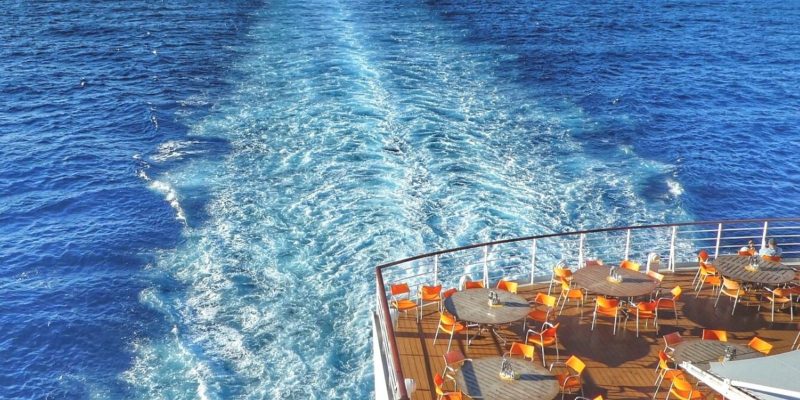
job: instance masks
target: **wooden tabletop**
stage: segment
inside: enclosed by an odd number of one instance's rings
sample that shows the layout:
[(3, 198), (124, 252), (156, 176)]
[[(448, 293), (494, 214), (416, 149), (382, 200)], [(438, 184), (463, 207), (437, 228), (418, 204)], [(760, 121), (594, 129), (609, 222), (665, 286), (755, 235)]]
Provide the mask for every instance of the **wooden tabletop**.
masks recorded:
[(709, 362), (719, 362), (724, 355), (726, 347), (733, 347), (736, 351), (736, 355), (731, 360), (738, 360), (754, 358), (763, 356), (763, 354), (745, 345), (713, 340), (687, 339), (677, 345), (672, 355), (675, 362), (679, 366), (681, 362), (688, 361), (703, 370), (708, 370), (710, 366)]
[(750, 257), (734, 255), (724, 255), (715, 259), (712, 263), (722, 276), (736, 281), (754, 283), (766, 285), (777, 285), (791, 282), (795, 277), (795, 272), (790, 268), (780, 263), (765, 260), (758, 256), (759, 266), (758, 271), (752, 272), (745, 269), (745, 266), (749, 265)]
[(591, 293), (615, 297), (634, 297), (648, 295), (657, 287), (658, 282), (654, 280), (642, 273), (622, 268), (617, 268), (616, 271), (623, 277), (623, 281), (618, 283), (611, 282), (607, 279), (609, 276), (609, 267), (601, 265), (584, 267), (573, 273), (573, 281), (579, 286), (584, 288)]
[(494, 356), (478, 358), (464, 364), (456, 375), (457, 388), (472, 398), (490, 400), (534, 399), (551, 400), (559, 393), (559, 387), (555, 377), (551, 372), (537, 363), (520, 358), (510, 358), (512, 368), (521, 376), (516, 380), (502, 380), (499, 375), (502, 361), (502, 357)]
[[(504, 290), (477, 288), (457, 292), (445, 300), (445, 308), (459, 320), (474, 323), (492, 325), (505, 324), (523, 319), (530, 312), (531, 308), (527, 300), (521, 296)], [(501, 306), (489, 306), (488, 302), (490, 290), (496, 292), (502, 304)]]

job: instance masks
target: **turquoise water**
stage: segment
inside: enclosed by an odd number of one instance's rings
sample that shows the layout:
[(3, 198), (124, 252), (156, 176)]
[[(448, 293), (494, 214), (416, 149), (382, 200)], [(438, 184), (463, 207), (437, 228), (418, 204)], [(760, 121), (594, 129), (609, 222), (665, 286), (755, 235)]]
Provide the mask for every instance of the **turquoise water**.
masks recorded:
[(10, 300), (2, 301), (0, 347), (9, 357), (0, 370), (0, 397), (111, 398), (370, 398), (372, 391), (370, 311), (375, 264), (426, 251), (493, 239), (574, 229), (698, 219), (796, 216), (798, 188), (796, 154), (800, 111), (799, 33), (800, 7), (795, 3), (655, 3), (634, 7), (620, 1), (591, 6), (576, 2), (390, 2), (342, 1), (151, 5), (135, 3), (88, 10), (76, 3), (10, 4), (3, 26), (38, 28), (27, 35), (3, 28), (2, 65), (13, 73), (0, 79), (8, 101), (0, 109), (2, 228), (0, 284)]

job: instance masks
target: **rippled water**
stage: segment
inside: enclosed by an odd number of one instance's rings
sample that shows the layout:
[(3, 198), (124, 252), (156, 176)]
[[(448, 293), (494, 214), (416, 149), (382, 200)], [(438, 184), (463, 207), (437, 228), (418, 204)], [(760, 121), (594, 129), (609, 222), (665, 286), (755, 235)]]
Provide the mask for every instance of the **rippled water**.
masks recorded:
[(635, 7), (623, 1), (589, 5), (578, 2), (315, 1), (294, 4), (285, 2), (195, 2), (102, 4), (5, 2), (0, 31), (0, 197), (0, 353), (0, 398), (369, 398), (372, 392), (369, 314), (373, 265), (419, 252), (485, 240), (577, 228), (693, 219), (796, 216), (799, 183), (797, 162), (800, 88), (800, 5), (791, 2), (747, 3), (653, 2)]

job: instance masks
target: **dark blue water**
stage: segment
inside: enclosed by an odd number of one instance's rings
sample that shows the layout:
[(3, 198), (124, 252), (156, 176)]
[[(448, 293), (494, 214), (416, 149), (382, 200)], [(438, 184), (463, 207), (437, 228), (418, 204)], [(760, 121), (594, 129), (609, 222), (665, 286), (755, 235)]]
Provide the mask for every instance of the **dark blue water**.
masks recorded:
[(611, 2), (321, 1), (287, 2), (132, 2), (92, 5), (76, 2), (3, 2), (0, 30), (0, 398), (369, 398), (372, 388), (369, 316), (374, 264), (433, 249), (492, 239), (576, 228), (698, 219), (797, 216), (800, 181), (796, 156), (800, 139), (800, 2)]

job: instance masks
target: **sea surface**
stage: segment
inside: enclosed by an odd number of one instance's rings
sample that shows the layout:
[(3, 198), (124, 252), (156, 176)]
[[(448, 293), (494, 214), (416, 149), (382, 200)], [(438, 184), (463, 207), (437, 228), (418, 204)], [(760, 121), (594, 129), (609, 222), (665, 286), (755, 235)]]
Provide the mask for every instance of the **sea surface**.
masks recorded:
[(135, 1), (95, 3), (68, 1), (0, 1), (0, 300), (0, 399), (367, 399), (373, 395), (370, 314), (375, 264), (427, 251), (493, 239), (584, 228), (720, 218), (797, 217), (800, 198), (800, 2), (792, 1), (435, 1), (410, 0), (206, 1)]

